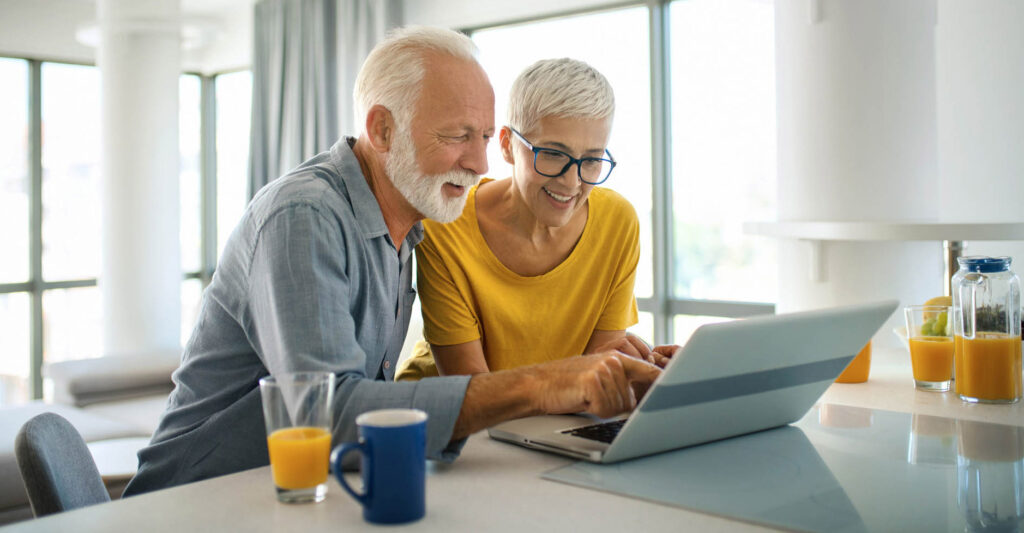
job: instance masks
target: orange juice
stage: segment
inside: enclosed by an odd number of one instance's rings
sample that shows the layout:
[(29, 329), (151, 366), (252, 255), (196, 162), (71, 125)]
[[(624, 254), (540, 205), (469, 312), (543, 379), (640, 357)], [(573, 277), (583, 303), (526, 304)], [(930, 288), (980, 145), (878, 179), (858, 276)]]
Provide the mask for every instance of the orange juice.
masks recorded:
[(836, 380), (837, 383), (861, 383), (867, 381), (870, 372), (871, 352), (871, 345), (870, 340), (855, 357), (839, 376)]
[(270, 461), (275, 484), (281, 489), (298, 489), (314, 487), (327, 481), (331, 438), (330, 434), (325, 428), (305, 427), (293, 427), (274, 431), (268, 438), (268, 445)]
[(910, 338), (909, 343), (914, 379), (918, 381), (937, 382), (943, 382), (951, 380), (954, 351), (954, 343), (951, 337), (924, 336)]
[(962, 394), (961, 385), (961, 381), (959, 377), (964, 372), (963, 367), (963, 356), (964, 352), (963, 345), (963, 336), (957, 334), (954, 338), (954, 392), (958, 394)]
[(963, 339), (963, 375), (956, 375), (959, 383), (959, 394), (968, 399), (993, 402), (1014, 402), (1022, 397), (1022, 353), (1020, 336), (1011, 336), (1001, 333), (981, 332), (972, 339)]

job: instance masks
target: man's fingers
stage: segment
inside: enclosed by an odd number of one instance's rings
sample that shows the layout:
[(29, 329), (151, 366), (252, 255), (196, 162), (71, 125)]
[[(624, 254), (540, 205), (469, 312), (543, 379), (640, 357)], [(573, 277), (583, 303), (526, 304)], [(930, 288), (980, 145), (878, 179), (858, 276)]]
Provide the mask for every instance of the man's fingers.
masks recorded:
[(632, 408), (629, 399), (629, 382), (621, 362), (618, 358), (609, 358), (607, 363), (614, 382), (614, 391), (616, 402), (620, 412)]
[(595, 369), (599, 382), (599, 389), (592, 407), (591, 412), (601, 417), (606, 417), (623, 410), (620, 400), (616, 392), (615, 371), (605, 366)]

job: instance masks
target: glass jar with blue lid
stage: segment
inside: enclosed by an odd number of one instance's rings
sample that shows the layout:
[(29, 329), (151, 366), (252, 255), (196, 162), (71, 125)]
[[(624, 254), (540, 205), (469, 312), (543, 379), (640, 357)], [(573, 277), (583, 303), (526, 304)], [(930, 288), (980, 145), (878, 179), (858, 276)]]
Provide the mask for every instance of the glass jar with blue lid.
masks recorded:
[(1022, 398), (1021, 280), (1011, 269), (1012, 258), (1006, 257), (965, 256), (958, 258), (959, 269), (952, 279), (953, 320), (955, 343), (954, 365), (955, 369), (954, 391), (965, 401), (988, 403), (1014, 403)]

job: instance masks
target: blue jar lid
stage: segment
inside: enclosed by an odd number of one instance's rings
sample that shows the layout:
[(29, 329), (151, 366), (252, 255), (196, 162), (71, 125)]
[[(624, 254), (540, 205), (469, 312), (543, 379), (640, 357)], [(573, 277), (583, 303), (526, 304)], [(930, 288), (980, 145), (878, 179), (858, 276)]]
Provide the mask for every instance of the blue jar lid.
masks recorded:
[(969, 272), (990, 273), (1008, 271), (1013, 258), (1005, 256), (999, 257), (975, 256), (965, 256), (957, 258), (960, 268), (965, 269)]

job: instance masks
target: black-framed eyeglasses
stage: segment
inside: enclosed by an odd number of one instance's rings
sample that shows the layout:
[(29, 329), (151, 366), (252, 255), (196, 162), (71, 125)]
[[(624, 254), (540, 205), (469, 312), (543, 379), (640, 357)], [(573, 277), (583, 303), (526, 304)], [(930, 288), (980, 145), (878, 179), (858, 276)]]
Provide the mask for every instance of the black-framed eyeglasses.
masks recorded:
[(605, 152), (607, 158), (586, 157), (576, 158), (569, 154), (560, 150), (549, 148), (536, 147), (515, 129), (510, 127), (513, 134), (528, 148), (534, 153), (534, 167), (537, 173), (550, 178), (561, 177), (574, 163), (577, 167), (579, 179), (585, 183), (597, 186), (607, 180), (617, 163), (606, 148)]

